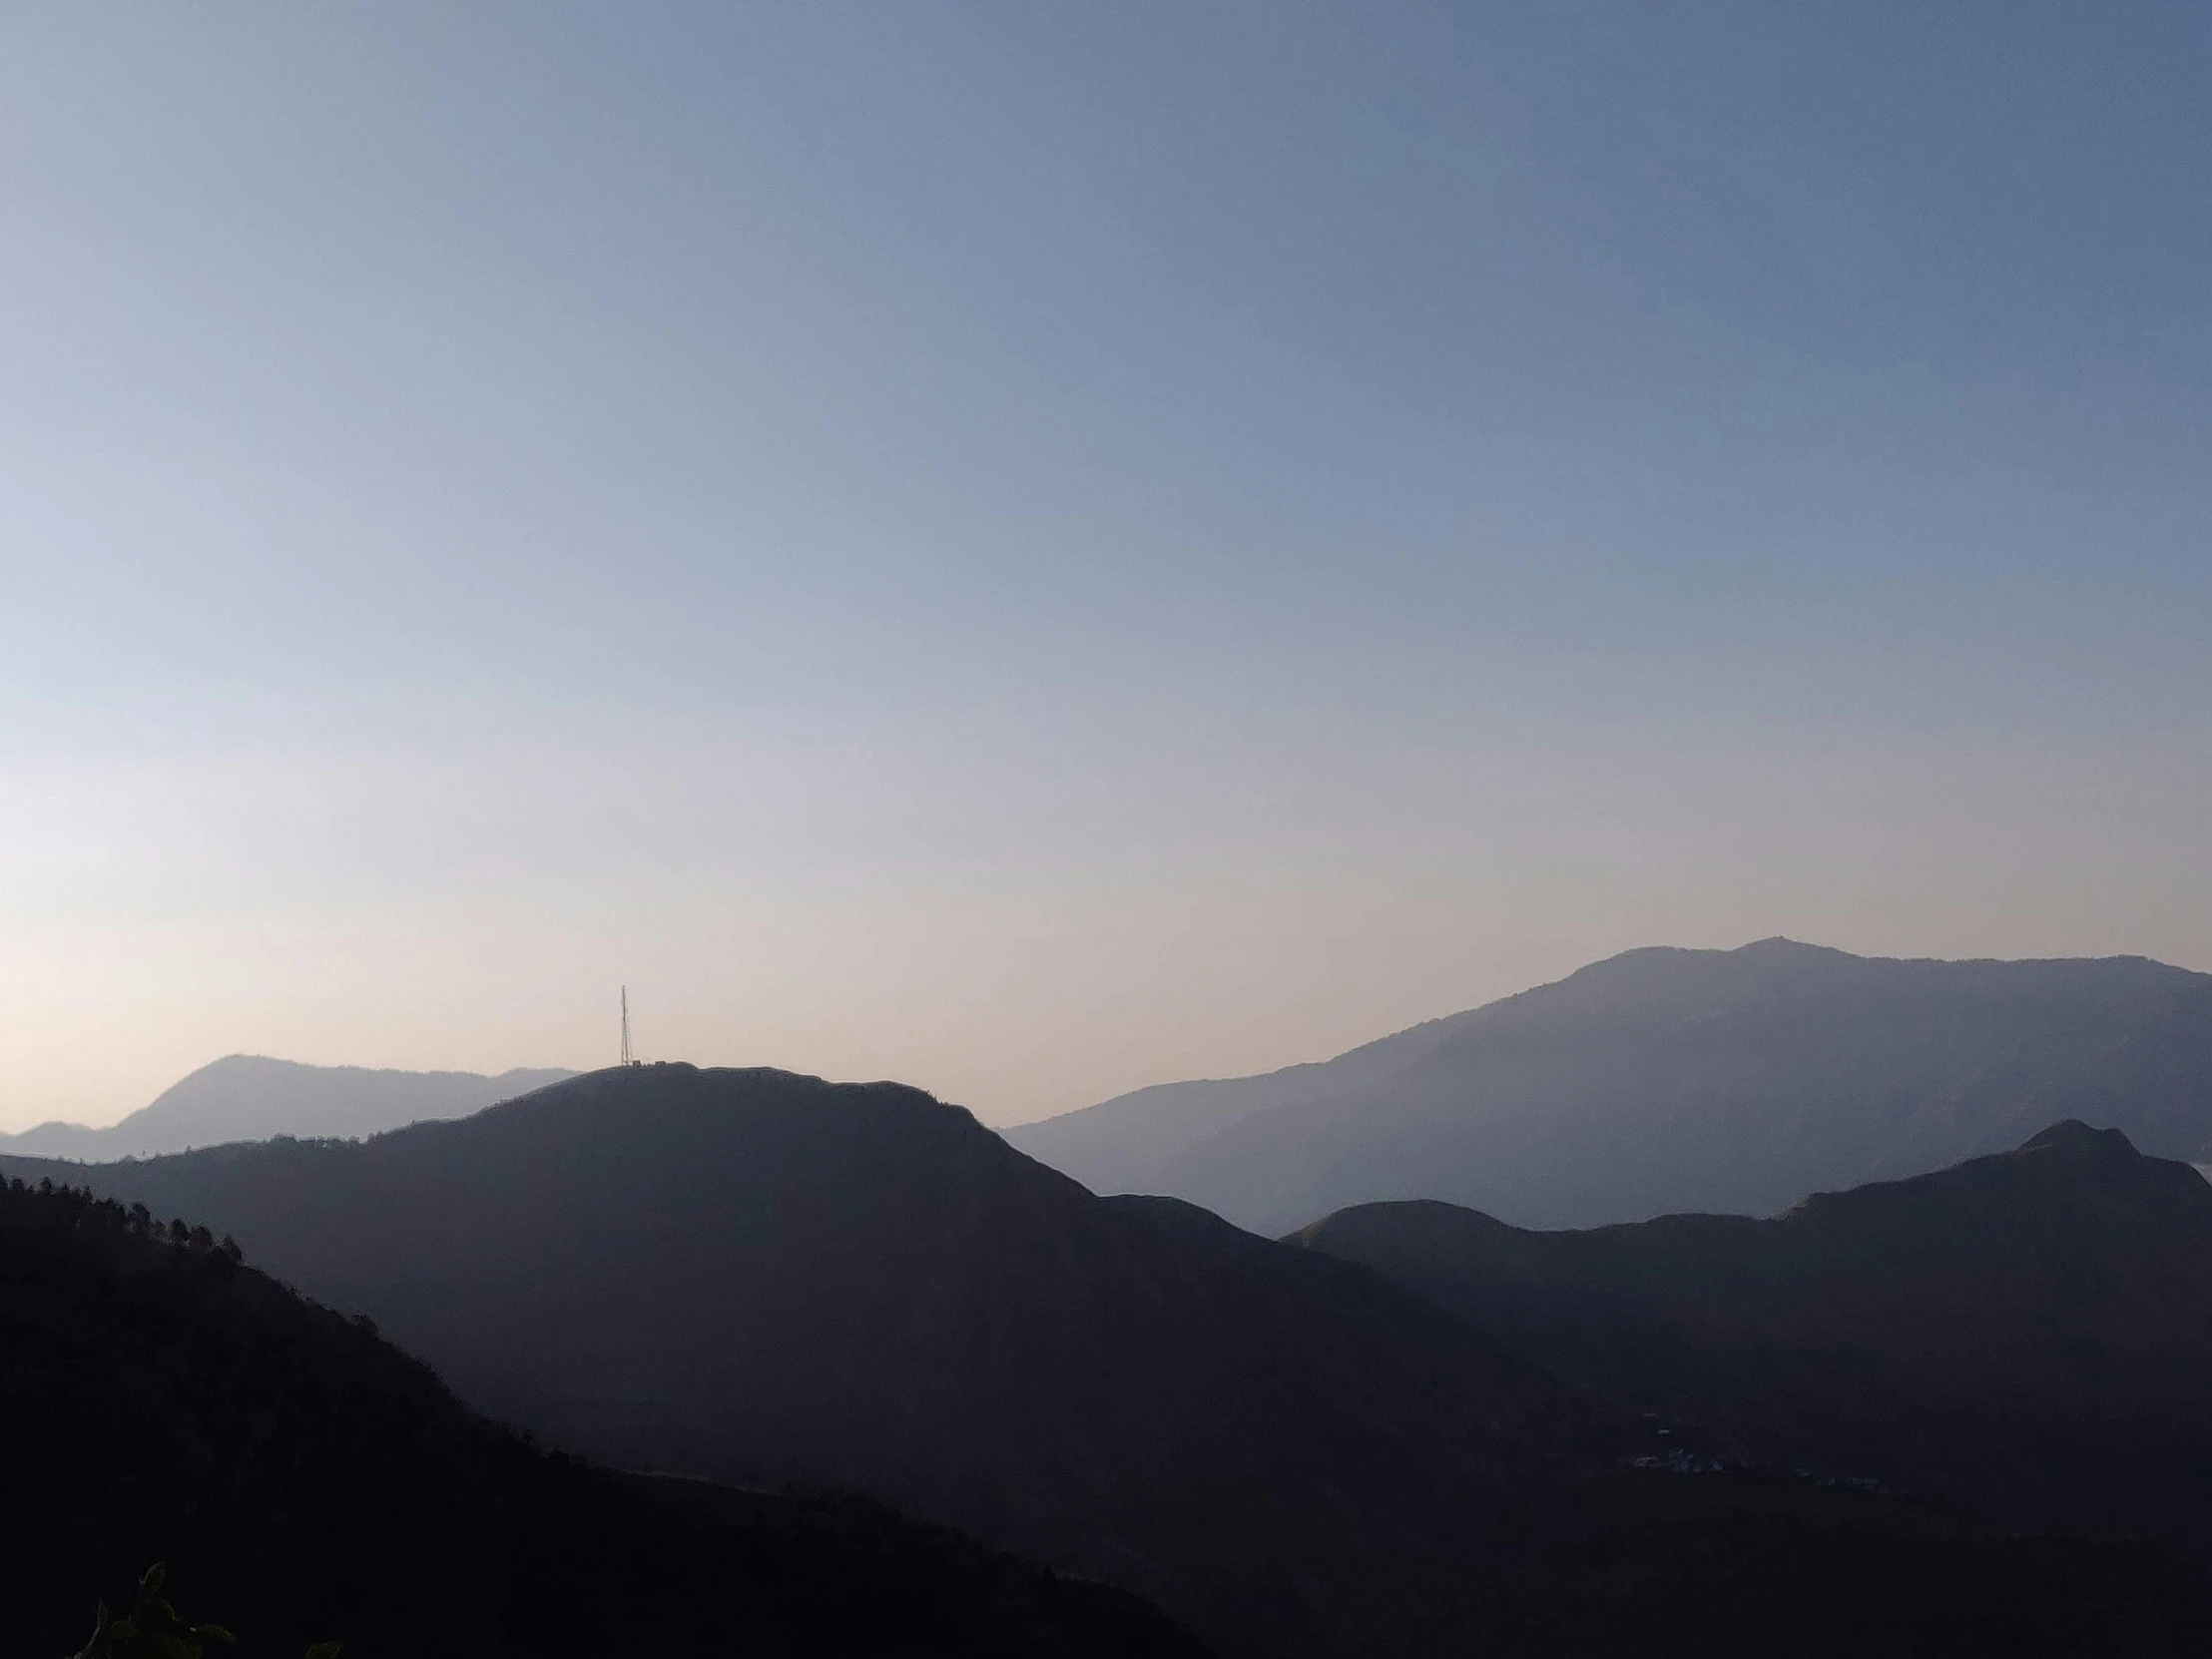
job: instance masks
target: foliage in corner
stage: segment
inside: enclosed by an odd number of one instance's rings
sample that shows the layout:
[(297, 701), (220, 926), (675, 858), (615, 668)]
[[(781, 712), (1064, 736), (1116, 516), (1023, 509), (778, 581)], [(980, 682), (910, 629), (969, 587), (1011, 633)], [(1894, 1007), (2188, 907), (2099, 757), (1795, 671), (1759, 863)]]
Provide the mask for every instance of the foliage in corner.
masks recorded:
[[(104, 1602), (97, 1606), (93, 1633), (83, 1649), (70, 1659), (202, 1659), (209, 1645), (232, 1646), (236, 1640), (226, 1628), (213, 1624), (188, 1625), (161, 1594), (166, 1580), (166, 1567), (156, 1562), (142, 1576), (130, 1607), (119, 1617), (112, 1615)], [(319, 1643), (308, 1649), (305, 1659), (337, 1659), (340, 1643)]]

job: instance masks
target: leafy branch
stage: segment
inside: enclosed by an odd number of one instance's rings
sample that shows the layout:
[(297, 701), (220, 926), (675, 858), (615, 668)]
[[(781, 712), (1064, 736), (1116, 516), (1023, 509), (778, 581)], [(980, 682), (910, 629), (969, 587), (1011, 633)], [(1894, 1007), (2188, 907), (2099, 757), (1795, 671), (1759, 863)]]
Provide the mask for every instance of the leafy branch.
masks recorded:
[[(225, 1627), (213, 1624), (188, 1625), (161, 1594), (166, 1580), (166, 1567), (159, 1562), (148, 1568), (139, 1583), (131, 1605), (119, 1616), (112, 1615), (104, 1601), (97, 1606), (93, 1633), (83, 1649), (70, 1659), (202, 1659), (209, 1645), (235, 1646), (235, 1639)], [(304, 1659), (337, 1659), (340, 1643), (330, 1642), (310, 1646)]]

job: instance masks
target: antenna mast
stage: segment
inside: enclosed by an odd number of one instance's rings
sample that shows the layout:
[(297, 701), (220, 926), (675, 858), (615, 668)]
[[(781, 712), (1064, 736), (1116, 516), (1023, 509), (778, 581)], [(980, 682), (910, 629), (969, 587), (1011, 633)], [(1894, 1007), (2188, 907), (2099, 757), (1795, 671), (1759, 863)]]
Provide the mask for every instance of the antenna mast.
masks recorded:
[(634, 1064), (627, 999), (627, 988), (625, 984), (621, 991), (621, 1063), (625, 1068)]

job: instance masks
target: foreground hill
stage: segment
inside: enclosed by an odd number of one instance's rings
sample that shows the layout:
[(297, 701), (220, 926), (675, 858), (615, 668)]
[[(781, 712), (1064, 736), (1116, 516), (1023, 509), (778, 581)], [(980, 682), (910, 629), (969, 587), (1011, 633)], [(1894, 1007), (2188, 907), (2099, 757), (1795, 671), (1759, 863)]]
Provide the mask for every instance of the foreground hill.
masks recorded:
[(802, 1500), (609, 1474), (535, 1449), (463, 1409), (425, 1368), (382, 1342), (364, 1325), (302, 1302), (200, 1234), (177, 1233), (76, 1192), (0, 1188), (0, 1652), (52, 1659), (86, 1637), (96, 1599), (120, 1600), (148, 1562), (166, 1560), (177, 1599), (198, 1617), (220, 1616), (241, 1637), (241, 1659), (295, 1659), (311, 1640), (341, 1639), (348, 1659), (493, 1659), (525, 1655), (987, 1654), (1052, 1658), (1195, 1654), (1195, 1645), (1133, 1597), (1060, 1578), (856, 1500)]
[(1476, 1208), (1528, 1227), (1584, 1227), (1686, 1210), (1770, 1215), (1805, 1193), (1912, 1175), (2007, 1147), (2062, 1117), (2120, 1129), (2158, 1157), (2212, 1157), (2212, 977), (2135, 958), (2006, 962), (1875, 960), (1777, 939), (1730, 951), (1636, 950), (1549, 985), (1390, 1037), (1326, 1063), (1249, 1079), (1168, 1085), (1006, 1132), (1011, 1142), (1100, 1192), (1143, 1191), (1182, 1197), (1273, 1236), (1355, 1203), (1427, 1197)]
[(562, 1070), (513, 1070), (493, 1076), (461, 1072), (420, 1072), (313, 1066), (259, 1056), (233, 1055), (204, 1066), (170, 1087), (148, 1105), (106, 1129), (56, 1122), (0, 1137), (0, 1154), (94, 1162), (148, 1156), (277, 1135), (359, 1138), (420, 1121), (459, 1117), (573, 1075)]
[(1731, 1454), (1934, 1494), (1998, 1524), (2034, 1528), (2108, 1528), (2155, 1532), (2212, 1561), (2212, 1187), (2189, 1165), (2142, 1157), (2120, 1133), (2064, 1122), (2017, 1149), (1919, 1178), (1812, 1197), (1776, 1220), (1690, 1214), (1584, 1232), (1528, 1232), (1436, 1202), (1359, 1206), (1298, 1234), (1306, 1248), (1372, 1267), (1571, 1380), (1703, 1430)]
[(422, 1124), (362, 1143), (276, 1141), (78, 1172), (101, 1190), (234, 1233), (255, 1260), (329, 1305), (365, 1313), (480, 1407), (611, 1461), (752, 1482), (804, 1481), (866, 1490), (931, 1518), (1140, 1589), (1228, 1640), (1268, 1651), (1359, 1648), (1409, 1619), (1440, 1617), (1469, 1566), (1517, 1548), (1560, 1502), (1564, 1475), (1611, 1449), (1610, 1422), (1548, 1377), (1362, 1270), (1262, 1240), (1173, 1201), (1103, 1201), (1011, 1149), (964, 1113), (907, 1088), (663, 1064), (588, 1075), (454, 1123)]

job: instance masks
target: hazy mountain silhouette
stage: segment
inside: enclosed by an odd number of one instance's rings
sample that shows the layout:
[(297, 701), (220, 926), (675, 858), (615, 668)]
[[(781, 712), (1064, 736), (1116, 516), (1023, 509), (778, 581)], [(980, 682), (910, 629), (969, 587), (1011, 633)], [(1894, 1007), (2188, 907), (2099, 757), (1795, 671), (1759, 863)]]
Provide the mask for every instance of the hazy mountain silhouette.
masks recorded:
[(796, 1480), (861, 1489), (987, 1538), (1136, 1587), (1233, 1641), (1264, 1651), (1366, 1647), (1397, 1625), (1442, 1617), (1470, 1565), (1516, 1546), (1612, 1426), (1550, 1378), (1365, 1271), (1254, 1237), (1174, 1201), (1104, 1200), (1016, 1152), (961, 1111), (899, 1085), (833, 1085), (781, 1073), (664, 1065), (590, 1074), (457, 1122), (422, 1124), (361, 1143), (277, 1141), (79, 1171), (100, 1189), (233, 1232), (257, 1261), (327, 1304), (367, 1314), (480, 1407), (617, 1462), (767, 1483)]
[(2017, 1149), (1922, 1177), (1809, 1198), (1776, 1220), (1692, 1214), (1580, 1232), (1524, 1232), (1474, 1212), (1428, 1201), (1362, 1206), (1327, 1218), (1296, 1237), (1309, 1248), (1374, 1268), (1575, 1382), (1706, 1430), (1738, 1455), (1878, 1480), (1939, 1497), (2008, 1527), (2150, 1530), (2212, 1561), (2212, 1187), (2189, 1165), (2142, 1157), (2119, 1132), (2063, 1122)]
[[(469, 1395), (630, 1465), (861, 1485), (1128, 1584), (1155, 1586), (1242, 1653), (1997, 1656), (2196, 1653), (2206, 1612), (2185, 1574), (2147, 1545), (2003, 1538), (1954, 1516), (1806, 1481), (1617, 1473), (1624, 1414), (1588, 1403), (1527, 1362), (1358, 1264), (1249, 1235), (1168, 1200), (1098, 1200), (979, 1129), (966, 1114), (892, 1085), (846, 1087), (771, 1072), (699, 1072), (679, 1065), (591, 1075), (455, 1123), (421, 1125), (363, 1143), (270, 1142), (115, 1166), (55, 1167), (235, 1229), (290, 1276), (436, 1359)], [(834, 1594), (837, 1550), (873, 1552), (852, 1581), (854, 1606), (822, 1616), (832, 1637), (906, 1602), (919, 1633), (883, 1651), (933, 1651), (934, 1632), (975, 1625), (974, 1652), (1008, 1650), (978, 1602), (1068, 1654), (1173, 1645), (1140, 1611), (939, 1540), (916, 1566), (918, 1533), (854, 1503), (791, 1513), (690, 1481), (644, 1483), (661, 1519), (625, 1507), (637, 1486), (592, 1485), (583, 1515), (557, 1485), (526, 1486), (503, 1508), (435, 1521), (435, 1502), (415, 1494), (427, 1468), (475, 1492), (471, 1450), (421, 1432), (397, 1452), (388, 1438), (333, 1459), (308, 1434), (316, 1421), (353, 1422), (345, 1366), (263, 1345), (245, 1371), (223, 1359), (178, 1360), (190, 1408), (185, 1450), (115, 1431), (106, 1467), (181, 1464), (262, 1516), (251, 1524), (204, 1509), (198, 1572), (242, 1545), (276, 1553), (278, 1580), (340, 1563), (365, 1605), (438, 1605), (405, 1584), (455, 1536), (455, 1558), (476, 1585), (501, 1579), (518, 1554), (532, 1605), (575, 1603), (602, 1651), (641, 1651), (662, 1626), (606, 1636), (623, 1600), (782, 1630), (825, 1594)], [(112, 1373), (8, 1419), (59, 1467), (60, 1481), (102, 1425), (164, 1420), (143, 1410), (147, 1350), (166, 1346), (142, 1313), (82, 1291), (58, 1300), (138, 1345), (69, 1373)], [(434, 1522), (394, 1542), (389, 1518), (431, 1501)], [(671, 1541), (664, 1506), (690, 1496), (701, 1512)], [(367, 1333), (326, 1315), (325, 1342), (367, 1343)], [(764, 1556), (759, 1528), (800, 1540)], [(101, 1559), (145, 1554), (147, 1533)]]
[(1911, 1175), (2013, 1145), (2042, 1125), (2068, 1117), (2119, 1129), (2156, 1156), (2202, 1159), (2212, 1147), (2212, 977), (2135, 958), (2003, 962), (1871, 959), (1776, 938), (1732, 951), (1637, 949), (1559, 981), (1360, 1048), (1332, 1062), (1248, 1079), (1163, 1086), (1007, 1132), (1009, 1141), (1100, 1191), (1142, 1190), (1181, 1197), (1272, 1235), (1358, 1202), (1429, 1197), (1481, 1209), (1523, 1226), (1589, 1226), (1686, 1210), (1771, 1214), (1807, 1192)]
[(464, 1072), (421, 1072), (314, 1066), (258, 1056), (231, 1055), (199, 1069), (166, 1090), (150, 1104), (106, 1129), (53, 1121), (16, 1134), (0, 1134), (0, 1154), (91, 1161), (150, 1156), (276, 1135), (359, 1138), (420, 1121), (456, 1118), (574, 1075), (559, 1069), (515, 1069), (492, 1077)]
[(462, 1408), (426, 1368), (385, 1344), (364, 1324), (310, 1305), (236, 1260), (215, 1242), (71, 1192), (0, 1189), (0, 1599), (6, 1653), (49, 1656), (73, 1650), (90, 1629), (95, 1599), (116, 1601), (152, 1560), (167, 1561), (176, 1598), (198, 1617), (220, 1616), (241, 1637), (240, 1656), (296, 1659), (310, 1640), (341, 1639), (347, 1659), (601, 1659), (608, 1654), (986, 1654), (1050, 1658), (1196, 1654), (1196, 1644), (1132, 1597), (1034, 1568), (854, 1498), (794, 1498), (608, 1473), (534, 1448)]

